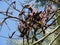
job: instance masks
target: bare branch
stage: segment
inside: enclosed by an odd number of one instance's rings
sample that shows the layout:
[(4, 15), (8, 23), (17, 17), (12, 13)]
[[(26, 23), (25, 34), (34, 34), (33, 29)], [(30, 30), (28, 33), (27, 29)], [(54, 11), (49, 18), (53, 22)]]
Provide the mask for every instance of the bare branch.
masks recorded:
[(52, 2), (60, 6), (60, 2), (57, 2), (53, 0), (49, 0)]
[(49, 43), (49, 45), (53, 45), (53, 43), (60, 35), (60, 33), (58, 33), (54, 39)]
[(10, 40), (12, 38), (16, 31), (14, 31), (10, 37), (9, 35)]
[(8, 12), (11, 6), (11, 5), (15, 3), (15, 1), (11, 3), (7, 9), (6, 14), (7, 16), (8, 14)]
[(7, 23), (6, 21), (5, 23), (9, 30), (10, 30), (10, 28)]
[[(12, 5), (11, 7), (9, 3), (5, 1), (10, 7), (19, 12), (21, 11), (17, 9), (12, 7)], [(14, 3), (14, 2), (13, 1), (13, 3)]]
[[(0, 35), (1, 38), (5, 38), (10, 39), (9, 37), (7, 37)], [(18, 38), (11, 38), (12, 39), (20, 39)]]
[(43, 37), (37, 41), (33, 43), (33, 45), (37, 44), (39, 42), (43, 42), (48, 36), (56, 31), (60, 26), (58, 26), (54, 29), (53, 30), (53, 31)]
[(60, 16), (60, 15), (55, 18), (57, 19), (53, 19), (55, 20), (50, 24), (49, 23), (48, 27), (52, 25)]

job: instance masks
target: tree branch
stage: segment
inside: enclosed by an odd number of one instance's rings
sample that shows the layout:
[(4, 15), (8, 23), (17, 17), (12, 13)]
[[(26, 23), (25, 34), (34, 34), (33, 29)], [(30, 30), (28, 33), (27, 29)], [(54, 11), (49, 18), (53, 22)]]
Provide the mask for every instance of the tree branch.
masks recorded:
[(55, 40), (60, 36), (60, 32), (49, 44), (50, 45), (52, 45)]
[(52, 2), (58, 5), (59, 7), (60, 5), (60, 3), (53, 0), (49, 0)]
[(53, 31), (43, 37), (37, 41), (33, 43), (33, 45), (38, 44), (36, 43), (42, 42), (51, 34), (55, 32), (60, 26), (57, 26), (56, 28), (52, 30)]

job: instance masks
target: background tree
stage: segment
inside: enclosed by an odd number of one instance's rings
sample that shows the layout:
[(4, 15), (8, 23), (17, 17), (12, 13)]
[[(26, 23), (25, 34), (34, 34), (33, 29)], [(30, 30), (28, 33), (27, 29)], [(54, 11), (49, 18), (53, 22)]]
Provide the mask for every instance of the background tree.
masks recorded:
[[(2, 18), (0, 22), (1, 22), (0, 25), (2, 29), (1, 30), (0, 28), (1, 32), (5, 23), (6, 25), (9, 30), (9, 34), (10, 33), (9, 36), (8, 37), (0, 36), (2, 37), (10, 39), (12, 41), (11, 44), (13, 45), (12, 42), (14, 42), (13, 39), (23, 38), (22, 39), (23, 42), (22, 45), (59, 45), (59, 38), (58, 38), (60, 35), (59, 31), (60, 32), (59, 30), (60, 26), (60, 20), (59, 22), (60, 18), (58, 17), (60, 17), (59, 13), (60, 15), (59, 11), (60, 13), (60, 9), (58, 8), (60, 8), (59, 4), (60, 6), (59, 0), (42, 0), (44, 1), (40, 0), (25, 0), (19, 1), (15, 0), (17, 1), (9, 0), (11, 1), (7, 0), (1, 0), (1, 3), (8, 4), (7, 9), (5, 6), (6, 10), (2, 11), (4, 10), (0, 11), (0, 15), (3, 16), (0, 18)], [(11, 32), (11, 29), (9, 29), (13, 27), (12, 26), (14, 27), (14, 30), (13, 28), (11, 33), (10, 30)], [(12, 22), (14, 21), (15, 25), (13, 25), (13, 23), (10, 22)], [(44, 7), (43, 11), (42, 9), (41, 11), (42, 8), (40, 7)], [(10, 27), (7, 25), (10, 23)], [(15, 36), (17, 38), (12, 38)], [(21, 44), (16, 43), (16, 45), (18, 44), (19, 45)], [(15, 27), (16, 25), (16, 29)], [(17, 40), (16, 41), (17, 43)]]

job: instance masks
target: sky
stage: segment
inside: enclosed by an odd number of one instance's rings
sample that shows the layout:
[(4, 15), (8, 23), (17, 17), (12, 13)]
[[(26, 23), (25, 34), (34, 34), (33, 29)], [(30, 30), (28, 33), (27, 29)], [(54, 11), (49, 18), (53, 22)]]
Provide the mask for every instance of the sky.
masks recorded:
[[(14, 34), (18, 35), (19, 33), (17, 30), (17, 25), (19, 24), (12, 19), (8, 19), (7, 21), (6, 19), (6, 23), (7, 23), (9, 28), (7, 28), (7, 24), (6, 26), (5, 22), (0, 30), (0, 45), (8, 45), (6, 43), (8, 39), (9, 38), (5, 38), (7, 37), (13, 33), (15, 31), (17, 32)], [(3, 1), (4, 2), (0, 1), (0, 11), (4, 11), (4, 13), (7, 9), (9, 5)], [(9, 11), (14, 12), (13, 15), (14, 16), (16, 16), (17, 18), (18, 12), (11, 8)], [(1, 13), (0, 15), (0, 23), (2, 21), (5, 16), (4, 17)], [(21, 6), (18, 6), (18, 2), (16, 6), (18, 9), (21, 9)], [(14, 36), (14, 38), (17, 38), (17, 36)], [(17, 2), (18, 0), (15, 1)], [(15, 0), (13, 0), (13, 1), (14, 1)]]
[[(17, 31), (18, 29), (17, 30), (18, 22), (14, 21), (14, 19), (9, 19), (7, 20), (6, 21), (6, 22), (8, 25), (5, 24), (5, 22), (0, 30), (0, 45), (7, 45), (7, 43), (6, 43), (8, 39), (9, 38), (5, 38), (7, 37), (13, 33), (15, 30), (16, 32), (13, 38), (17, 38), (19, 37), (15, 35), (19, 35), (19, 32)], [(0, 11), (4, 11), (4, 13), (7, 9), (9, 5), (5, 2), (3, 1), (4, 2), (0, 1)], [(16, 1), (16, 8), (20, 10), (22, 9), (22, 8), (19, 2), (19, 0), (14, 0), (12, 1)], [(11, 8), (9, 11), (9, 12), (13, 12), (13, 16), (16, 16), (17, 17), (19, 13), (20, 12), (18, 12), (15, 10)], [(0, 15), (0, 23), (2, 21), (5, 16), (4, 17), (1, 13)], [(43, 10), (42, 6), (41, 8), (40, 6), (40, 11)], [(21, 2), (25, 3), (23, 1), (23, 0), (20, 1)], [(10, 2), (12, 0), (8, 1)], [(8, 28), (6, 27), (8, 26)], [(33, 1), (34, 1), (35, 0), (33, 0)]]

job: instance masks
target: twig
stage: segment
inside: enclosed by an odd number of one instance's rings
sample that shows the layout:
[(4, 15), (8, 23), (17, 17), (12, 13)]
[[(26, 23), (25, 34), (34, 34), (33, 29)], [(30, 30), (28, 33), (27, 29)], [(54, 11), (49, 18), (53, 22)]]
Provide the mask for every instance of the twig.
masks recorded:
[(12, 38), (16, 31), (14, 31), (10, 37), (9, 35), (10, 40)]
[(50, 45), (52, 45), (55, 40), (60, 36), (60, 32), (49, 44)]
[(2, 21), (0, 25), (1, 25), (10, 17), (6, 17), (6, 19), (5, 17), (3, 21)]
[(6, 14), (7, 16), (8, 14), (8, 12), (11, 6), (11, 5), (15, 3), (15, 1), (11, 3), (7, 9)]
[(2, 25), (7, 19), (12, 18), (19, 20), (23, 22), (26, 22), (24, 21), (23, 20), (16, 17), (10, 16), (9, 15), (2, 21)]
[[(7, 12), (1, 11), (0, 12), (2, 14)], [(8, 14), (12, 14), (12, 12), (8, 12)]]
[[(11, 39), (8, 37), (7, 37), (0, 35), (1, 38)], [(12, 39), (19, 39), (21, 38), (10, 38)]]
[(48, 22), (53, 18), (56, 13), (56, 12), (52, 14), (51, 18), (46, 21)]
[(21, 11), (17, 9), (12, 7), (12, 5), (11, 7), (9, 3), (5, 1), (10, 7), (19, 12)]
[(5, 23), (9, 30), (10, 30), (10, 28), (7, 23), (6, 21)]
[(50, 24), (49, 23), (48, 27), (52, 25), (60, 16), (60, 15), (58, 16), (57, 16), (55, 20)]
[[(54, 23), (60, 16), (57, 16), (55, 20), (44, 29), (45, 30), (49, 27), (54, 24)], [(40, 33), (36, 33), (39, 34), (43, 31), (38, 32)]]
[(33, 43), (33, 45), (38, 44), (36, 43), (42, 42), (51, 34), (55, 32), (60, 26), (58, 26), (54, 29), (53, 30), (53, 31), (43, 37), (37, 41)]
[(60, 6), (60, 2), (56, 2), (55, 0), (49, 0), (52, 2)]

